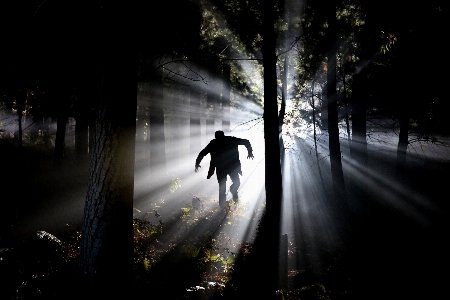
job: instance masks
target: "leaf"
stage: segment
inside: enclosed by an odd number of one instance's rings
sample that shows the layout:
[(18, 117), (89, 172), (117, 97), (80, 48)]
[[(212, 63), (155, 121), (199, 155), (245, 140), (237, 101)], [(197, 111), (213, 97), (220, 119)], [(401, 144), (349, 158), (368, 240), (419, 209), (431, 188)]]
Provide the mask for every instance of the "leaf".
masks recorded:
[(144, 267), (146, 271), (149, 271), (151, 266), (150, 260), (148, 258), (144, 258), (143, 263)]

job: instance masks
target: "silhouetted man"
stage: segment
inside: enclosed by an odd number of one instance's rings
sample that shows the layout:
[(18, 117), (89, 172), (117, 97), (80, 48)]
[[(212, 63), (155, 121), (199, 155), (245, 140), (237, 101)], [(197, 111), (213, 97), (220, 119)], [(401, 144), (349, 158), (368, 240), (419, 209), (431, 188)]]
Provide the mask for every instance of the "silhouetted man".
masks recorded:
[(246, 139), (242, 139), (231, 136), (225, 136), (223, 131), (215, 131), (215, 139), (211, 140), (209, 144), (199, 153), (195, 163), (195, 172), (198, 172), (198, 168), (201, 168), (200, 163), (204, 156), (210, 153), (211, 157), (210, 167), (209, 168), (207, 178), (208, 179), (216, 172), (219, 185), (219, 206), (224, 207), (226, 203), (226, 185), (227, 175), (229, 175), (232, 181), (232, 185), (230, 187), (230, 191), (232, 194), (234, 200), (238, 200), (238, 193), (237, 191), (240, 185), (240, 181), (239, 174), (242, 175), (241, 166), (239, 156), (238, 145), (243, 145), (247, 148), (248, 154), (247, 159), (254, 158), (250, 142)]

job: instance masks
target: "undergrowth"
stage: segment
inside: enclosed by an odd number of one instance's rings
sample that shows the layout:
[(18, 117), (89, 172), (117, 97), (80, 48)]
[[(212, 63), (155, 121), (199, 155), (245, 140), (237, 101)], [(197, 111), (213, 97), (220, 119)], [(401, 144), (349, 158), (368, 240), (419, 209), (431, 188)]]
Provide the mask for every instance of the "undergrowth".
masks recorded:
[[(238, 202), (233, 203), (225, 210), (218, 210), (218, 204), (211, 200), (203, 200), (201, 206), (194, 204), (182, 208), (176, 218), (168, 218), (166, 222), (156, 209), (145, 214), (143, 218), (133, 218), (134, 242), (133, 292), (140, 295), (155, 291), (162, 291), (167, 299), (216, 299), (223, 298), (235, 271), (236, 261), (252, 254), (252, 241), (240, 241), (231, 234), (233, 227), (238, 226), (241, 220), (247, 218), (245, 205)], [(64, 295), (77, 288), (77, 261), (82, 231), (78, 228), (67, 225), (65, 232), (59, 238), (46, 232), (39, 232), (26, 238), (22, 241), (0, 249), (1, 299), (24, 299), (45, 298), (59, 299)], [(330, 299), (333, 294), (325, 281), (319, 282), (304, 280), (304, 284), (290, 291), (282, 290), (277, 292), (276, 298), (285, 300), (292, 299)], [(292, 270), (288, 273), (293, 277), (304, 274), (304, 270)], [(298, 254), (294, 248), (290, 248), (289, 255), (293, 260)]]

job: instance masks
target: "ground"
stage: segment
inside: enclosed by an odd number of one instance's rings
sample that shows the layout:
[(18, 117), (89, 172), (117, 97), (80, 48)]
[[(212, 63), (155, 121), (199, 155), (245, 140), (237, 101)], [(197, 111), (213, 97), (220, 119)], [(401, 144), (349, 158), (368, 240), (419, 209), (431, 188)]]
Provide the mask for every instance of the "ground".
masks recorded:
[[(289, 241), (288, 253), (289, 263), (287, 282), (291, 299), (328, 299), (371, 299), (387, 297), (402, 299), (419, 295), (429, 300), (444, 295), (448, 277), (445, 273), (449, 266), (447, 235), (449, 206), (446, 194), (450, 167), (446, 148), (433, 147), (434, 151), (409, 151), (406, 165), (396, 165), (396, 154), (391, 147), (369, 143), (369, 161), (367, 166), (360, 165), (352, 159), (345, 140), (341, 141), (343, 164), (350, 211), (339, 211), (333, 202), (326, 151), (320, 148), (317, 158), (312, 144), (299, 140), (297, 147), (298, 151), (288, 151), (283, 176), (284, 182), (284, 198), (283, 233), (287, 234)], [(153, 227), (161, 225), (162, 232), (149, 233), (148, 249), (158, 244), (152, 253), (144, 253), (137, 261), (148, 269), (138, 285), (166, 288), (166, 293), (175, 292), (189, 295), (218, 296), (219, 284), (226, 285), (226, 275), (232, 273), (230, 256), (236, 258), (239, 251), (251, 251), (250, 245), (255, 235), (248, 233), (257, 230), (257, 215), (253, 210), (262, 208), (247, 199), (233, 204), (228, 212), (219, 211), (213, 188), (210, 194), (200, 193), (193, 196), (184, 184), (187, 180), (181, 176), (180, 182), (172, 181), (172, 190), (166, 200), (159, 199), (147, 204), (148, 211), (142, 211), (142, 221), (146, 215)], [(2, 173), (3, 201), (0, 246), (3, 266), (8, 262), (8, 249), (20, 248), (22, 258), (36, 250), (21, 243), (36, 231), (44, 231), (62, 240), (69, 224), (75, 228), (81, 224), (89, 159), (55, 161), (49, 156), (30, 153), (17, 162), (11, 150), (3, 155), (11, 155)], [(201, 289), (211, 283), (218, 284), (209, 295)], [(223, 268), (218, 273), (212, 271), (219, 266)], [(31, 260), (30, 255), (26, 265), (32, 266)], [(160, 281), (155, 281), (155, 274), (159, 274)], [(243, 223), (248, 232), (241, 231)], [(172, 199), (180, 199), (175, 206)], [(136, 176), (137, 183), (144, 178)], [(3, 279), (12, 274), (2, 274)], [(164, 209), (171, 202), (171, 209)], [(247, 184), (255, 184), (249, 178)], [(197, 196), (199, 201), (191, 201)]]

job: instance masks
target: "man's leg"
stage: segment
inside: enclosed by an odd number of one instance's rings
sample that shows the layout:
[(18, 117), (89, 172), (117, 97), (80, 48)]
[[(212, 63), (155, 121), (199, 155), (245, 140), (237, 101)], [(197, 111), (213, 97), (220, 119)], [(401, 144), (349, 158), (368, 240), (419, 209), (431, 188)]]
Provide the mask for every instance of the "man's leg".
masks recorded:
[(238, 189), (240, 186), (240, 179), (239, 175), (238, 170), (237, 170), (230, 173), (230, 177), (232, 181), (232, 185), (230, 187), (230, 192), (232, 193), (233, 199), (233, 200), (237, 200), (238, 198)]
[(219, 171), (219, 170), (216, 169), (217, 178), (219, 185), (219, 203), (220, 207), (224, 207), (226, 204), (226, 186), (227, 174)]

